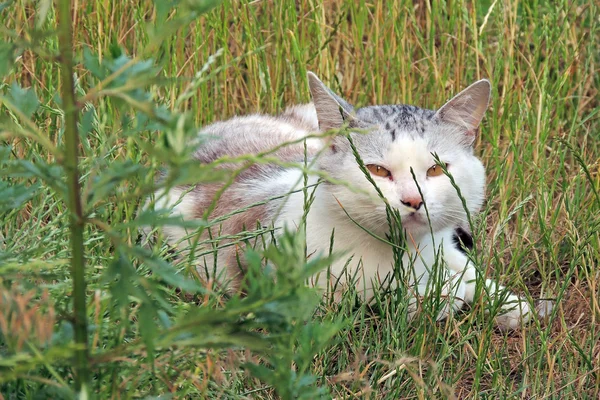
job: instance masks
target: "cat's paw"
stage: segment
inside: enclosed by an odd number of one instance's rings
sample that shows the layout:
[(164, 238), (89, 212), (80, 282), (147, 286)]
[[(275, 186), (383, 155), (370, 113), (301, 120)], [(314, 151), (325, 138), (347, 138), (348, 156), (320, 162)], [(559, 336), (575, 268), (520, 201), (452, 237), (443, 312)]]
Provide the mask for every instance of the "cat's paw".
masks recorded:
[(549, 318), (555, 306), (554, 301), (550, 300), (539, 300), (536, 305), (535, 309), (536, 313), (540, 318), (545, 319)]
[(532, 314), (532, 310), (528, 303), (524, 299), (520, 299), (514, 295), (510, 295), (506, 302), (503, 306), (500, 314), (495, 317), (496, 326), (501, 330), (506, 331), (516, 330), (520, 328), (531, 319)]
[(441, 321), (449, 317), (462, 308), (464, 304), (466, 285), (457, 273), (445, 282), (441, 282), (442, 286), (437, 288), (431, 282), (428, 284), (420, 284), (414, 287), (414, 297), (410, 300), (408, 309), (411, 320), (416, 313), (424, 308), (429, 308), (433, 314), (437, 314), (436, 321)]
[(530, 322), (534, 316), (540, 319), (548, 319), (554, 307), (554, 302), (549, 300), (539, 300), (536, 304), (534, 309), (531, 308), (528, 303), (512, 294), (503, 309), (502, 313), (495, 318), (495, 321), (499, 329), (507, 331), (520, 329), (524, 324)]

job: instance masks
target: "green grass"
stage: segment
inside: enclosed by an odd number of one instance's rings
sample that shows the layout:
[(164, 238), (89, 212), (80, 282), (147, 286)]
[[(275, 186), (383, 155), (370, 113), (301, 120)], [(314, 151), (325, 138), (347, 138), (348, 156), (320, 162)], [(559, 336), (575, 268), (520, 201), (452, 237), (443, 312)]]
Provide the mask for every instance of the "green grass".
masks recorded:
[[(156, 45), (145, 24), (161, 18), (150, 4), (104, 1), (75, 3), (74, 54), (80, 63), (86, 48), (102, 61), (110, 60), (120, 46), (129, 57), (152, 58), (163, 68), (159, 76), (179, 78), (156, 83), (153, 71), (141, 73), (155, 102), (165, 104), (174, 115), (187, 111), (186, 133), (193, 132), (192, 122), (200, 125), (241, 113), (278, 111), (287, 105), (309, 101), (305, 72), (311, 70), (355, 105), (405, 103), (435, 108), (477, 78), (489, 78), (495, 91), (476, 148), (488, 171), (488, 200), (476, 225), (477, 258), (483, 270), (517, 292), (530, 297), (557, 299), (550, 321), (535, 322), (514, 333), (497, 332), (481, 303), (455, 318), (435, 324), (426, 314), (408, 324), (404, 306), (395, 296), (383, 296), (369, 307), (354, 304), (350, 295), (340, 305), (321, 304), (313, 316), (295, 315), (300, 321), (313, 320), (302, 329), (292, 323), (285, 328), (302, 355), (292, 361), (284, 351), (286, 336), (268, 338), (270, 346), (280, 350), (281, 359), (249, 343), (255, 336), (244, 336), (224, 347), (211, 345), (209, 311), (230, 307), (222, 326), (234, 326), (244, 307), (236, 303), (224, 306), (221, 297), (199, 295), (190, 265), (175, 265), (189, 280), (133, 256), (121, 244), (134, 245), (138, 239), (134, 218), (159, 166), (167, 164), (187, 167), (185, 153), (171, 159), (185, 140), (144, 125), (138, 130), (133, 123), (132, 101), (93, 88), (99, 82), (82, 63), (76, 64), (77, 94), (89, 115), (89, 129), (82, 139), (80, 164), (84, 203), (90, 212), (85, 234), (87, 303), (92, 391), (100, 398), (137, 398), (171, 393), (174, 398), (275, 398), (283, 393), (276, 382), (248, 375), (240, 364), (265, 360), (278, 372), (307, 369), (334, 398), (600, 398), (600, 95), (600, 9), (595, 1), (380, 1), (227, 1)], [(16, 177), (1, 173), (3, 183), (40, 183), (31, 197), (0, 210), (0, 398), (71, 397), (74, 377), (70, 358), (72, 348), (69, 210), (64, 202), (61, 170), (43, 169), (57, 161), (44, 143), (12, 133), (4, 122), (31, 129), (7, 102), (11, 82), (33, 88), (41, 104), (32, 117), (40, 133), (60, 150), (64, 144), (62, 112), (56, 98), (61, 82), (56, 60), (49, 56), (58, 50), (54, 9), (41, 27), (50, 32), (42, 36), (33, 33), (39, 13), (31, 2), (20, 0), (0, 12), (3, 42), (16, 40), (11, 31), (44, 50), (46, 57), (26, 50), (3, 81), (1, 139), (12, 148), (9, 154), (2, 153), (2, 164), (24, 159), (44, 170)], [(188, 313), (198, 312), (194, 346), (175, 337), (149, 334), (163, 314), (152, 314), (152, 308), (164, 310), (177, 326)], [(338, 318), (345, 322), (325, 345), (310, 344), (320, 334), (315, 325), (338, 327)], [(263, 282), (265, 295), (281, 300), (285, 294)], [(153, 255), (170, 260), (167, 250), (157, 244)], [(118, 282), (133, 291), (120, 299)], [(195, 170), (197, 179), (208, 178), (210, 171)], [(202, 78), (190, 79), (211, 60)], [(115, 280), (120, 271), (131, 271), (132, 277)], [(123, 173), (119, 182), (100, 179)], [(246, 339), (252, 351), (240, 350)]]

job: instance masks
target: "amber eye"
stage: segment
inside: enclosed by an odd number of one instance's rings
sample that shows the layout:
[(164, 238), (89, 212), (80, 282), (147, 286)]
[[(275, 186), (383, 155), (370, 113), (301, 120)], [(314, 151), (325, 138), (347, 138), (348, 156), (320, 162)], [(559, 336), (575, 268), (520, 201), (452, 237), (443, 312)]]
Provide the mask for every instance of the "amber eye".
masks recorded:
[[(434, 165), (427, 170), (427, 176), (429, 177), (433, 177), (443, 175), (443, 170), (441, 166), (436, 164), (437, 165)], [(448, 167), (447, 163), (446, 165), (446, 169)]]
[(366, 165), (366, 167), (370, 172), (372, 174), (381, 177), (389, 177), (391, 176), (391, 172), (383, 167), (379, 166), (380, 165), (368, 164), (370, 165)]

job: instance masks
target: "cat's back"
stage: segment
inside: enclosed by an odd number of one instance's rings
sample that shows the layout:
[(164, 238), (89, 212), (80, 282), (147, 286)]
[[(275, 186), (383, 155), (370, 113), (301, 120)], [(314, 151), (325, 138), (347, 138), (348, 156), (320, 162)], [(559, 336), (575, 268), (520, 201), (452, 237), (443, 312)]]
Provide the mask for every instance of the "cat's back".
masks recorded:
[[(203, 163), (209, 163), (224, 156), (235, 157), (248, 154), (258, 154), (268, 152), (290, 142), (299, 141), (294, 144), (287, 144), (272, 154), (285, 161), (295, 161), (301, 159), (304, 153), (304, 144), (301, 139), (312, 133), (317, 133), (319, 129), (315, 108), (312, 103), (289, 107), (281, 114), (273, 116), (261, 114), (255, 114), (234, 117), (228, 120), (216, 122), (203, 128), (200, 132), (200, 138), (202, 142), (194, 156)], [(322, 148), (322, 141), (311, 137), (307, 142), (307, 149), (310, 155)]]

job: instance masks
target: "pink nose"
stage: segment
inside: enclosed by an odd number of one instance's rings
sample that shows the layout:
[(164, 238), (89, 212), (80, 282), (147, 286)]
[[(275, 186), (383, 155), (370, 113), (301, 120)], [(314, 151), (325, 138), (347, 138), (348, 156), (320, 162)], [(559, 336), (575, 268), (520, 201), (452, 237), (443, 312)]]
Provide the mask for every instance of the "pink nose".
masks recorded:
[(414, 197), (412, 198), (408, 198), (401, 200), (401, 203), (406, 206), (412, 208), (416, 211), (417, 210), (421, 207), (423, 203), (421, 198), (418, 198)]

